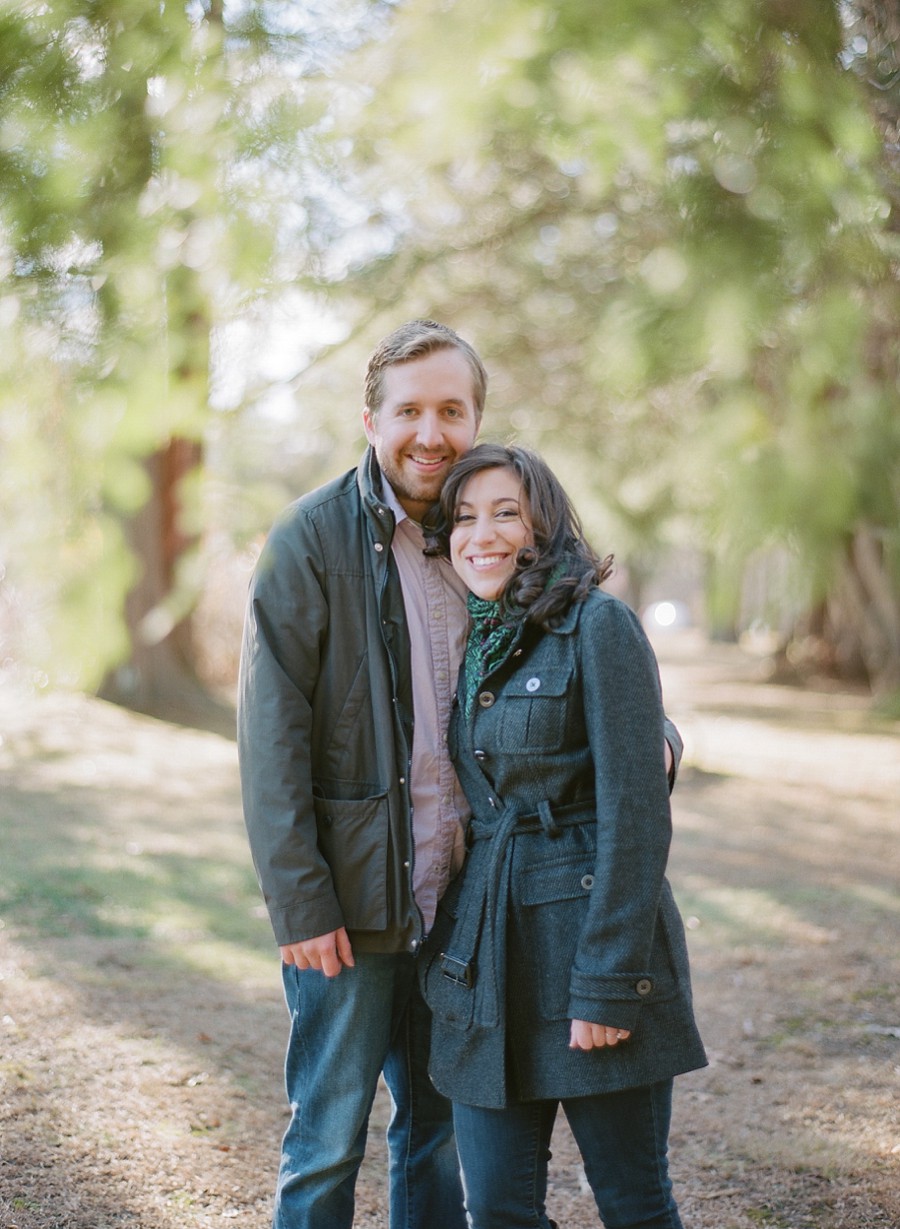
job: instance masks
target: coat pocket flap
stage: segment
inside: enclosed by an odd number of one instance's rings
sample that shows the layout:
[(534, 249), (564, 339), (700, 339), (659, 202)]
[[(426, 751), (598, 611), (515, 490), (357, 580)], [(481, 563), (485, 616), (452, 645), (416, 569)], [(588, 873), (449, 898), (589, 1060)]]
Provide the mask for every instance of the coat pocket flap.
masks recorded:
[(534, 699), (547, 696), (558, 697), (565, 695), (568, 689), (572, 670), (555, 667), (538, 667), (531, 671), (526, 666), (506, 682), (503, 687), (504, 695)]
[(575, 899), (588, 896), (594, 884), (593, 866), (583, 854), (554, 862), (545, 862), (526, 869), (521, 877), (520, 898), (522, 906), (530, 906), (548, 904), (558, 901)]

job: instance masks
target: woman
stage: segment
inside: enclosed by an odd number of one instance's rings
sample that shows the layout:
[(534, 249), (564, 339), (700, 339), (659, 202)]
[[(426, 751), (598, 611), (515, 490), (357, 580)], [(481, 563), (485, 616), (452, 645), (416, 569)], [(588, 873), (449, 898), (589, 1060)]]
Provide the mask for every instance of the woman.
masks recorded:
[(445, 484), (432, 550), (447, 556), (470, 590), (471, 629), (450, 734), (451, 753), (473, 811), (466, 867), (447, 893), (423, 955), (423, 982), (434, 1016), (430, 1071), (437, 1089), (451, 1098), (472, 1229), (548, 1229), (545, 1200), (550, 1137), (561, 1102), (583, 1157), (585, 1171), (606, 1229), (681, 1229), (665, 1160), (673, 1075), (706, 1065), (693, 1017), (684, 933), (665, 873), (671, 830), (667, 778), (663, 760), (663, 712), (655, 657), (632, 610), (597, 587), (611, 569), (584, 540), (577, 517), (556, 478), (541, 459), (521, 448), (481, 444), (456, 463)]

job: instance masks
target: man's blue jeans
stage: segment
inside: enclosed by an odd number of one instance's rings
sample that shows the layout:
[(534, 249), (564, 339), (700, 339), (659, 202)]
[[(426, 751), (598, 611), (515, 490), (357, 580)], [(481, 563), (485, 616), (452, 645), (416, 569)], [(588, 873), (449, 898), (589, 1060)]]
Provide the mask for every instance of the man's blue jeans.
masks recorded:
[[(584, 1161), (585, 1172), (606, 1229), (683, 1229), (671, 1192), (666, 1153), (671, 1109), (672, 1081), (666, 1081), (652, 1086), (599, 1096), (568, 1099), (561, 1102)], [(472, 1229), (550, 1229), (545, 1204), (551, 1135), (559, 1101), (520, 1102), (504, 1109), (488, 1109), (454, 1104), (455, 1126)]]
[(381, 1072), (395, 1104), (388, 1132), (390, 1160), (390, 1229), (466, 1229), (450, 1104), (433, 1089), (427, 1074), (431, 1016), (419, 993), (413, 955), (358, 954), (354, 965), (330, 980), (317, 971), (283, 965), (285, 996), (292, 1021), (285, 1070), (286, 1088), (293, 1116), (284, 1137), (273, 1224), (274, 1229), (352, 1229), (356, 1178), (365, 1151), (368, 1121)]

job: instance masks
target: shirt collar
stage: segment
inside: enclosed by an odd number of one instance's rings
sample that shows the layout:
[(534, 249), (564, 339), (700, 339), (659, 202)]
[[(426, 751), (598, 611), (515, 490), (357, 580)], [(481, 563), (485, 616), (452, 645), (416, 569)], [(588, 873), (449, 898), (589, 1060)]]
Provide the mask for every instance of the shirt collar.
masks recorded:
[(384, 502), (387, 506), (394, 514), (397, 525), (408, 519), (415, 524), (400, 503), (398, 498), (391, 485), (386, 478), (382, 474), (382, 490)]

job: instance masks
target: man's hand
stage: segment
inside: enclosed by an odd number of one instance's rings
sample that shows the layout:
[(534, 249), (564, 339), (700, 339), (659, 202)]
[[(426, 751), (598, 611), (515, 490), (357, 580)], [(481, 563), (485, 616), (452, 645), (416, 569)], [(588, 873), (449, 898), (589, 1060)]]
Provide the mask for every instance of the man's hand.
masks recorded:
[(630, 1031), (622, 1029), (608, 1027), (581, 1020), (571, 1020), (569, 1048), (587, 1050), (609, 1046), (615, 1046), (630, 1037)]
[(342, 927), (335, 931), (293, 944), (279, 947), (284, 964), (295, 965), (299, 970), (316, 969), (329, 978), (339, 975), (343, 966), (350, 968), (355, 966), (350, 942), (346, 929)]
[(674, 758), (672, 748), (667, 739), (664, 739), (664, 747), (665, 767), (667, 776), (671, 782), (672, 773), (674, 762)]

